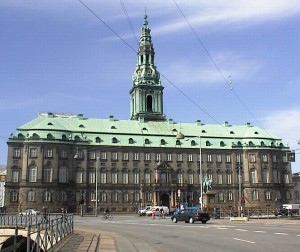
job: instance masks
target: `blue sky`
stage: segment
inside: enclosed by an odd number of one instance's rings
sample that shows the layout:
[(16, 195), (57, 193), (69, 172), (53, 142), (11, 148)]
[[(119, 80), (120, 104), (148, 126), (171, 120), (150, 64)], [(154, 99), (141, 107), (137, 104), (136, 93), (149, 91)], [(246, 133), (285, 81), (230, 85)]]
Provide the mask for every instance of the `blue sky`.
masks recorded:
[[(193, 122), (199, 119), (204, 123), (222, 123), (227, 120), (230, 124), (244, 124), (249, 122), (267, 130), (281, 138), (293, 149), (299, 149), (299, 57), (299, 4), (297, 0), (255, 0), (251, 1), (233, 0), (229, 1), (175, 0), (153, 1), (119, 0), (67, 0), (0, 0), (0, 116), (1, 120), (0, 135), (0, 164), (7, 164), (7, 138), (15, 129), (36, 117), (39, 112), (83, 113), (85, 117), (98, 118), (107, 118), (110, 114), (119, 119), (128, 119), (130, 115), (129, 94), (137, 58), (132, 48), (136, 50), (146, 7), (155, 53), (155, 64), (162, 76), (161, 80), (164, 87), (164, 112), (167, 117), (179, 122)], [(293, 172), (300, 172), (300, 163), (293, 163)]]

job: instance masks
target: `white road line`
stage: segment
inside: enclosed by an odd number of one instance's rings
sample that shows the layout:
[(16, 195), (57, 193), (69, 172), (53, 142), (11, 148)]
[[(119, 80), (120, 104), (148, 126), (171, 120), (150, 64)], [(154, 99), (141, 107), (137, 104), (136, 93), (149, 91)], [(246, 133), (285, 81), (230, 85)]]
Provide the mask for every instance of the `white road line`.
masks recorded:
[(245, 240), (236, 238), (232, 238), (235, 240), (245, 242), (255, 244), (253, 243), (257, 243), (256, 242)]
[(243, 231), (244, 232), (249, 230), (241, 229), (235, 229), (238, 231)]
[(266, 231), (261, 231), (257, 230), (259, 231), (255, 231), (253, 232), (260, 233), (266, 233)]
[(289, 235), (286, 233), (273, 233), (276, 235)]
[(224, 228), (220, 227), (216, 229), (222, 229), (220, 230), (227, 229), (229, 228)]

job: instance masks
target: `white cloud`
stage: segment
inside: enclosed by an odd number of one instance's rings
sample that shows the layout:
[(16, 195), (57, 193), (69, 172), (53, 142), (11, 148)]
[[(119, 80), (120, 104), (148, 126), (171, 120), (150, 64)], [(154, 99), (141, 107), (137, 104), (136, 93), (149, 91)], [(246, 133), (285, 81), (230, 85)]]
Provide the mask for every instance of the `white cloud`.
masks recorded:
[(161, 72), (164, 75), (168, 76), (172, 76), (172, 80), (176, 85), (183, 86), (200, 86), (198, 85), (204, 86), (208, 85), (211, 86), (212, 84), (219, 85), (224, 81), (223, 77), (229, 82), (228, 74), (232, 76), (233, 87), (239, 82), (238, 80), (245, 78), (250, 75), (254, 75), (258, 71), (261, 69), (261, 63), (257, 62), (253, 60), (244, 58), (240, 55), (228, 52), (217, 52), (211, 54), (215, 62), (220, 70), (222, 75), (220, 73), (209, 59), (208, 60), (209, 63), (205, 62), (196, 65), (188, 60), (184, 59), (185, 60), (180, 59), (170, 65), (168, 61), (167, 67), (160, 66)]
[(299, 133), (299, 110), (297, 109), (289, 109), (291, 110), (287, 110), (275, 111), (266, 117), (262, 119), (262, 123), (266, 129), (268, 131), (273, 133), (283, 139), (283, 141), (284, 141), (288, 142), (291, 148), (295, 148), (297, 147), (297, 143), (300, 138)]

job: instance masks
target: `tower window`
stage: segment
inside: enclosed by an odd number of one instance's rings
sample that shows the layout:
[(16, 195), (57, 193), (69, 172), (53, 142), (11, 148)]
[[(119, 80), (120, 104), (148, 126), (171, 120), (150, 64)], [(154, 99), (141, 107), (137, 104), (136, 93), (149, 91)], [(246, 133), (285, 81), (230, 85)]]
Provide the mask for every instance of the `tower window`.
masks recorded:
[(147, 97), (147, 111), (150, 111), (151, 113), (152, 109), (152, 96), (150, 95), (148, 96)]

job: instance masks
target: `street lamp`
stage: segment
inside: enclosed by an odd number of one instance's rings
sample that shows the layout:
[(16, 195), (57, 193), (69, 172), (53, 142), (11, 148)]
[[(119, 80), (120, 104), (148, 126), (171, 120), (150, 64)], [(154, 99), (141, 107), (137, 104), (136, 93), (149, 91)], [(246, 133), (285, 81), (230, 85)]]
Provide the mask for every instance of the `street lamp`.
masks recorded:
[(199, 183), (200, 181), (200, 207), (202, 211), (203, 208), (203, 183), (202, 166), (202, 152), (201, 141), (201, 137), (199, 134), (199, 167), (200, 179)]
[(95, 195), (96, 193), (95, 198), (95, 216), (98, 216), (98, 172), (99, 168), (100, 164), (99, 166), (100, 161), (100, 157), (97, 157), (96, 163), (95, 174)]
[[(200, 179), (199, 184), (200, 182), (200, 197), (199, 202), (201, 210), (203, 207), (203, 184), (202, 167), (202, 152), (201, 141), (201, 137), (200, 135), (198, 136), (199, 140), (199, 173)], [(180, 132), (176, 135), (176, 139), (180, 140), (185, 138), (183, 134)], [(187, 138), (186, 140), (188, 140)]]
[(180, 204), (181, 190), (179, 189), (177, 190), (178, 200), (178, 212), (180, 212), (181, 208)]

